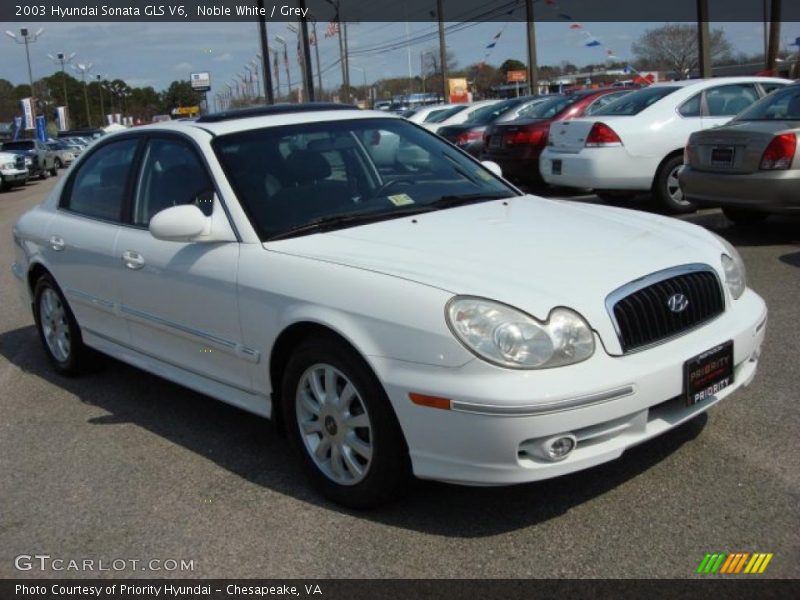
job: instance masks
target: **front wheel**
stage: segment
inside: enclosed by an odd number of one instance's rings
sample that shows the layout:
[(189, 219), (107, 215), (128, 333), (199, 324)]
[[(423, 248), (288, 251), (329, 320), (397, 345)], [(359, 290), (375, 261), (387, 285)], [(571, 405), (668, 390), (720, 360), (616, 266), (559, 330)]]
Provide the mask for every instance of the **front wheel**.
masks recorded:
[(83, 371), (86, 365), (88, 349), (84, 346), (78, 325), (60, 289), (49, 275), (44, 275), (37, 281), (34, 292), (34, 316), (37, 329), (51, 363), (60, 374), (67, 376), (73, 376)]
[(283, 415), (290, 441), (300, 455), (304, 469), (314, 485), (325, 496), (336, 503), (355, 508), (366, 508), (384, 504), (397, 497), (411, 478), (408, 450), (398, 422), (383, 388), (365, 361), (349, 346), (333, 337), (302, 343), (290, 358), (283, 377), (282, 392)]
[(61, 162), (60, 158), (56, 158), (54, 162), (53, 168), (51, 170), (51, 175), (56, 176), (59, 169), (63, 168), (62, 160)]
[(681, 155), (676, 155), (663, 162), (656, 175), (653, 188), (653, 195), (661, 207), (671, 214), (684, 214), (693, 212), (697, 210), (697, 205), (685, 198), (678, 179), (678, 173), (683, 164), (683, 159)]
[(43, 166), (39, 176), (41, 180), (45, 180), (49, 177), (49, 173), (45, 167)]

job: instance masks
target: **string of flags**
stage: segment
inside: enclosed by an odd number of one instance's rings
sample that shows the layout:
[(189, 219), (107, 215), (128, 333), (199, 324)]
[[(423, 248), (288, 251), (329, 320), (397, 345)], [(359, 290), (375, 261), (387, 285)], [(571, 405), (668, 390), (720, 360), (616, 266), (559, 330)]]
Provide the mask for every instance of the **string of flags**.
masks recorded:
[[(606, 46), (602, 42), (589, 31), (580, 23), (575, 21), (571, 15), (563, 11), (557, 0), (543, 0), (545, 5), (548, 5), (556, 14), (558, 18), (570, 22), (569, 29), (570, 30), (580, 35), (582, 39), (582, 45), (585, 47), (601, 47)], [(606, 47), (606, 54), (608, 60), (618, 58), (618, 57), (613, 49)]]

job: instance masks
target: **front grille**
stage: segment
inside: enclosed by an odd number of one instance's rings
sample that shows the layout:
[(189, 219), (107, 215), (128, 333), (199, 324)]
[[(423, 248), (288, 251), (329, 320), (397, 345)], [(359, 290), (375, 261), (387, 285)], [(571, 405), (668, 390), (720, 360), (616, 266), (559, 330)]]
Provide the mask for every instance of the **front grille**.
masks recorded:
[(19, 170), (24, 170), (25, 168), (25, 160), (24, 156), (18, 155), (15, 160), (15, 168)]
[[(686, 332), (714, 318), (724, 311), (724, 296), (717, 274), (709, 267), (698, 264), (655, 274), (616, 291), (609, 298), (609, 309), (616, 325), (623, 351), (628, 352), (658, 343)], [(678, 295), (682, 295), (688, 302), (683, 310), (677, 312), (670, 308), (670, 299), (674, 297), (673, 308), (679, 307), (682, 303)]]

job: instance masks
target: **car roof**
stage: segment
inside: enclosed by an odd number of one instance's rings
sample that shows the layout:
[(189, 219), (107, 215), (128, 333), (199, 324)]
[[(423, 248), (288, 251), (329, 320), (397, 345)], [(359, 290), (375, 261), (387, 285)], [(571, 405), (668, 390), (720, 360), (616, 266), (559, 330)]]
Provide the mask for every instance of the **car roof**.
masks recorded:
[[(300, 124), (373, 118), (403, 120), (399, 115), (388, 114), (384, 111), (370, 110), (362, 110), (344, 105), (325, 105), (312, 108), (303, 108), (293, 111), (286, 109), (278, 111), (264, 111), (254, 114), (242, 113), (236, 116), (218, 119), (212, 114), (205, 118), (188, 121), (166, 121), (137, 127), (135, 131), (173, 131), (202, 130), (214, 135), (222, 135), (255, 129)], [(293, 105), (301, 108), (308, 105)]]
[(722, 77), (699, 79), (694, 79), (658, 82), (641, 89), (645, 89), (653, 87), (687, 87), (691, 86), (704, 87), (720, 84), (753, 83), (753, 82), (774, 83), (791, 83), (791, 80), (773, 77), (755, 76), (738, 76), (736, 77)]

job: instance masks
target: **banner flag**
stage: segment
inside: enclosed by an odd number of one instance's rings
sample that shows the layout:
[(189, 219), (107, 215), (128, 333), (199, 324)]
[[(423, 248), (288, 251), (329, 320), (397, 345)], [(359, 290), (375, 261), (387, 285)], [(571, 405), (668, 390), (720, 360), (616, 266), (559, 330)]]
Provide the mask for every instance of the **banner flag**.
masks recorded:
[(27, 130), (31, 130), (35, 129), (34, 115), (35, 116), (33, 104), (33, 98), (29, 97), (21, 99), (21, 103), (22, 111), (24, 119), (24, 128)]
[(56, 116), (57, 126), (59, 131), (67, 131), (67, 110), (65, 106), (57, 106), (56, 109)]
[(37, 139), (43, 142), (47, 142), (47, 136), (45, 118), (43, 115), (40, 115), (35, 118), (36, 131), (36, 135)]

